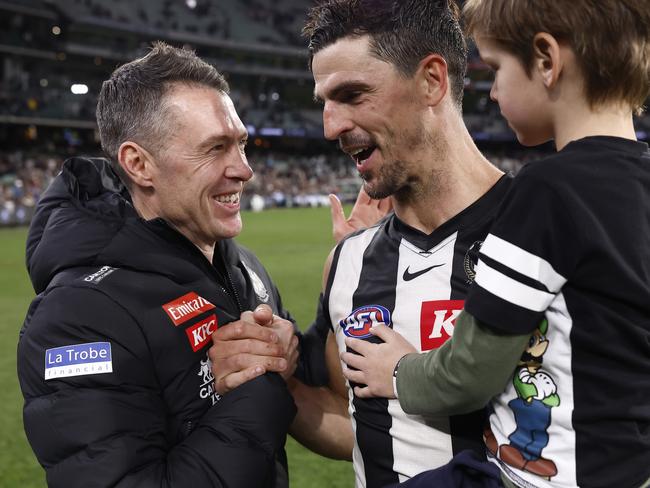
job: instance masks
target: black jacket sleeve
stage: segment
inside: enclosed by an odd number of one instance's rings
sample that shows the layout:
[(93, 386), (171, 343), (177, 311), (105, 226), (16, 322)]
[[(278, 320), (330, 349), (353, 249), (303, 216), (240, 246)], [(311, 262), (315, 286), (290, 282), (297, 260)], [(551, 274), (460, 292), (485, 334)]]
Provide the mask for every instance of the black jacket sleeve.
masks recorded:
[[(180, 443), (169, 424), (169, 403), (183, 399), (164, 398), (158, 382), (150, 348), (139, 326), (127, 312), (105, 295), (93, 289), (62, 287), (37, 300), (28, 315), (18, 347), (18, 373), (24, 397), (24, 423), (28, 439), (39, 461), (46, 470), (48, 485), (55, 487), (107, 487), (264, 487), (273, 485), (276, 452), (283, 447), (286, 433), (295, 413), (295, 405), (279, 375), (265, 375), (244, 385), (225, 396), (207, 411)], [(108, 373), (44, 380), (45, 350), (61, 346), (102, 341), (111, 343), (113, 372)]]

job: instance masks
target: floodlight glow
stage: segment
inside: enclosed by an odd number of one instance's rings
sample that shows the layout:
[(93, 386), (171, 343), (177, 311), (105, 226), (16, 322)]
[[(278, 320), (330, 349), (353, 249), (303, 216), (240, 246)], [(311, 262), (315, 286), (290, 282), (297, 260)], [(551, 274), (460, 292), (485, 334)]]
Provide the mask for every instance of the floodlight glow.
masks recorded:
[(84, 84), (73, 84), (70, 88), (70, 89), (73, 94), (84, 94), (88, 93), (88, 86)]

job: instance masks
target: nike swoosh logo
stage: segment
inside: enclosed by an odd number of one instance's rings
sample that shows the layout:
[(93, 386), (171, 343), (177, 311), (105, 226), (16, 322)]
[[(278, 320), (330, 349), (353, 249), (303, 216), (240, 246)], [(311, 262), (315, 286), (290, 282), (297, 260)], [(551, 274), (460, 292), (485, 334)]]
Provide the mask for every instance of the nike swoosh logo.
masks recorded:
[(404, 271), (403, 278), (404, 281), (410, 281), (426, 273), (432, 269), (439, 267), (444, 266), (445, 263), (442, 264), (434, 265), (430, 267), (426, 268), (423, 269), (416, 272), (412, 273), (409, 272), (409, 267)]

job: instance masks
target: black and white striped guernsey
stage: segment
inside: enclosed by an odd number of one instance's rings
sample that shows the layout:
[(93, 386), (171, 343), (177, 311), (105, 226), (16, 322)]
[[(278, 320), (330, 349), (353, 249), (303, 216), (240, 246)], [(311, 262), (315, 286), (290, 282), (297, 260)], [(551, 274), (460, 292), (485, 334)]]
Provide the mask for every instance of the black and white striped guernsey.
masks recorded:
[[(387, 323), (421, 351), (439, 348), (453, 333), (454, 321), (462, 309), (469, 286), (472, 282), (479, 249), (488, 232), (500, 202), (512, 179), (504, 176), (485, 195), (427, 236), (408, 226), (392, 214), (379, 224), (348, 237), (336, 249), (323, 300), (321, 323), (331, 324), (340, 351), (345, 348), (344, 336), (375, 340), (367, 331), (376, 323)], [(446, 464), (454, 454), (468, 448), (483, 449), (481, 435), (484, 418), (483, 412), (443, 418), (429, 418), (404, 414), (397, 400), (356, 398), (349, 387), (349, 409), (355, 433), (355, 445), (353, 457), (357, 487), (380, 487), (390, 483), (401, 482), (423, 471)]]

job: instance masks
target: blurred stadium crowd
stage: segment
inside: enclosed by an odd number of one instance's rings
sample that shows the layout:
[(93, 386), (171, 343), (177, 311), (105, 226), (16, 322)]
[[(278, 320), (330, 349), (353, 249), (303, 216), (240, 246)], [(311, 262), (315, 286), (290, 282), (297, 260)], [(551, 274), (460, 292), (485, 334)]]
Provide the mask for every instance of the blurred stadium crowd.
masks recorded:
[[(302, 156), (293, 154), (256, 151), (249, 155), (249, 161), (256, 175), (245, 187), (242, 202), (243, 208), (258, 211), (268, 208), (283, 207), (312, 207), (329, 205), (327, 197), (328, 193), (336, 193), (344, 202), (354, 202), (360, 183), (353, 162), (346, 156), (320, 154), (312, 156)], [(42, 193), (60, 170), (64, 158), (51, 152), (16, 151), (0, 153), (0, 226), (26, 225), (33, 215), (35, 205)], [(534, 153), (526, 152), (517, 157), (509, 155), (486, 155), (489, 159), (504, 170), (515, 174), (525, 161), (535, 157)]]
[[(337, 192), (346, 200), (354, 200), (359, 183), (352, 161), (339, 153), (334, 144), (324, 141), (320, 108), (312, 100), (313, 83), (307, 67), (307, 54), (299, 32), (311, 0), (162, 0), (154, 3), (146, 0), (0, 0), (0, 217), (0, 225), (20, 225), (29, 222), (35, 203), (66, 157), (78, 154), (101, 155), (93, 115), (101, 83), (117, 65), (143, 54), (153, 40), (159, 39), (192, 49), (224, 73), (231, 84), (233, 100), (250, 133), (249, 159), (257, 174), (247, 187), (243, 205), (255, 209), (279, 206), (327, 205), (327, 193)], [(551, 150), (551, 146), (532, 151), (520, 147), (489, 96), (492, 76), (473, 51), (470, 57), (463, 111), (466, 123), (485, 156), (506, 171), (516, 172), (525, 161)], [(650, 116), (636, 119), (637, 137), (647, 141), (650, 130)]]

